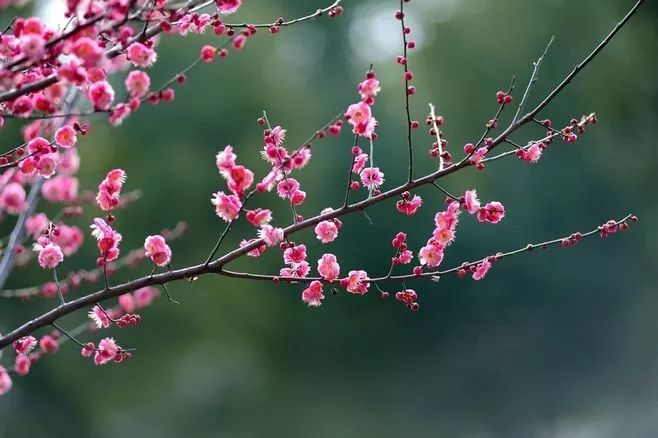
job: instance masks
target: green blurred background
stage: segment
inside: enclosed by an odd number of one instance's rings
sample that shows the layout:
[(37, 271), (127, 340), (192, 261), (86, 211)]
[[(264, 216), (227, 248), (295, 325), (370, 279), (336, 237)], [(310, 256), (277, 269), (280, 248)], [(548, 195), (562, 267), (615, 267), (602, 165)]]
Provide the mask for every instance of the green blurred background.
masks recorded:
[[(612, 43), (543, 114), (557, 125), (594, 110), (601, 121), (574, 145), (555, 144), (535, 166), (511, 158), (490, 164), (484, 173), (469, 168), (442, 181), (455, 194), (475, 186), (482, 199), (503, 201), (509, 216), (495, 227), (464, 216), (443, 266), (582, 230), (633, 211), (641, 219), (631, 232), (602, 241), (595, 238), (570, 249), (557, 248), (510, 259), (495, 266), (483, 282), (447, 277), (436, 283), (425, 280), (408, 283), (419, 292), (421, 311), (413, 314), (393, 300), (382, 301), (374, 290), (365, 296), (329, 295), (320, 309), (308, 309), (300, 300), (301, 287), (202, 277), (196, 282), (169, 285), (180, 306), (159, 300), (143, 312), (140, 327), (111, 332), (123, 346), (138, 348), (132, 362), (99, 368), (80, 357), (78, 347), (68, 344), (57, 354), (35, 364), (28, 378), (16, 378), (13, 392), (0, 399), (0, 437), (181, 437), (403, 437), (658, 437), (658, 289), (655, 249), (658, 244), (655, 125), (658, 112), (656, 2), (649, 2)], [(186, 219), (190, 231), (173, 245), (175, 267), (202, 261), (223, 227), (209, 203), (211, 193), (225, 187), (214, 166), (214, 154), (226, 144), (233, 144), (241, 161), (262, 176), (267, 167), (258, 157), (263, 135), (254, 120), (266, 109), (272, 122), (288, 129), (287, 145), (292, 149), (357, 98), (356, 85), (372, 62), (383, 85), (373, 113), (381, 121), (374, 160), (386, 175), (385, 190), (404, 180), (406, 155), (401, 69), (391, 61), (399, 52), (400, 38), (393, 14), (398, 1), (348, 1), (339, 20), (323, 19), (285, 29), (274, 37), (261, 30), (240, 53), (192, 72), (173, 104), (145, 107), (116, 130), (100, 119), (93, 120), (92, 135), (81, 140), (82, 185), (93, 190), (109, 168), (122, 167), (128, 172), (127, 190), (143, 188), (143, 199), (117, 215), (124, 251), (141, 245), (144, 237)], [(522, 0), (414, 0), (408, 7), (408, 21), (419, 44), (409, 59), (419, 93), (412, 100), (412, 117), (423, 121), (432, 100), (446, 119), (445, 132), (454, 152), (477, 137), (495, 109), (494, 94), (516, 74), (522, 89), (536, 59), (553, 33), (557, 36), (529, 103), (537, 103), (608, 31), (631, 6), (632, 0), (568, 1)], [(345, 218), (339, 241), (322, 247), (310, 231), (294, 237), (307, 244), (311, 262), (328, 250), (337, 254), (343, 272), (361, 266), (373, 275), (387, 271), (393, 234), (406, 230), (414, 252), (430, 235), (433, 214), (442, 207), (443, 195), (427, 188), (419, 191), (425, 204), (416, 217), (402, 217), (390, 203), (369, 209), (374, 225), (359, 215)], [(346, 128), (341, 137), (314, 143), (312, 164), (297, 174), (309, 197), (299, 212), (308, 217), (341, 201), (352, 139)], [(201, 44), (218, 41), (211, 35), (163, 39), (152, 79), (157, 86), (196, 57)], [(270, 21), (276, 16), (295, 17), (325, 5), (323, 0), (248, 1), (230, 21)], [(5, 331), (54, 305), (52, 301), (0, 302), (0, 331)], [(269, 274), (281, 268), (280, 253), (271, 250), (260, 259), (242, 259), (231, 267)], [(8, 288), (48, 281), (48, 273), (32, 266), (15, 271)], [(417, 175), (436, 166), (425, 155), (431, 140), (421, 128), (416, 135)], [(65, 268), (94, 266), (95, 247), (87, 233), (85, 247)], [(260, 206), (273, 206), (277, 225), (287, 224), (290, 213), (283, 200), (259, 197)], [(16, 123), (8, 123), (0, 138), (5, 147), (17, 141)], [(224, 248), (230, 248), (254, 228), (239, 224)], [(513, 137), (521, 144), (542, 134), (534, 126)], [(144, 266), (112, 277), (114, 284), (150, 270)], [(85, 318), (82, 312), (60, 322), (72, 328)], [(86, 230), (94, 211), (74, 221)]]

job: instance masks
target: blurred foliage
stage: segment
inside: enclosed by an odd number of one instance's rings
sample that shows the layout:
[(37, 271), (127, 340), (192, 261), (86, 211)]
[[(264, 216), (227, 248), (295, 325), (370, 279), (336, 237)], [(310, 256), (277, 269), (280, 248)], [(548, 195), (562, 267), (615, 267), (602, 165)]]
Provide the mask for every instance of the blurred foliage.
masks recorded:
[[(482, 199), (503, 201), (509, 216), (498, 226), (488, 226), (463, 216), (456, 244), (448, 251), (444, 266), (595, 226), (633, 211), (641, 221), (629, 234), (515, 257), (495, 266), (483, 282), (447, 277), (437, 283), (416, 280), (408, 284), (419, 292), (421, 311), (413, 314), (394, 301), (382, 301), (374, 291), (365, 296), (329, 295), (321, 309), (307, 309), (299, 299), (301, 287), (203, 277), (193, 284), (179, 283), (169, 286), (180, 306), (160, 300), (144, 312), (141, 326), (112, 333), (122, 345), (139, 349), (133, 362), (98, 369), (71, 344), (34, 366), (29, 378), (17, 379), (12, 393), (0, 400), (0, 436), (280, 437), (405, 436), (476, 437), (645, 437), (658, 435), (658, 379), (656, 246), (657, 194), (655, 134), (652, 129), (658, 113), (656, 2), (648, 2), (630, 24), (544, 113), (558, 125), (594, 110), (601, 121), (574, 145), (556, 144), (536, 166), (512, 158), (493, 163), (482, 173), (469, 168), (442, 181), (455, 194), (476, 186)], [(266, 109), (272, 122), (288, 129), (287, 146), (297, 145), (357, 98), (356, 85), (372, 61), (384, 87), (373, 112), (380, 122), (375, 160), (386, 174), (386, 189), (403, 180), (406, 169), (402, 74), (392, 59), (399, 47), (394, 1), (347, 2), (345, 15), (284, 29), (274, 37), (262, 30), (240, 53), (192, 72), (173, 103), (144, 108), (117, 129), (95, 118), (91, 135), (81, 141), (82, 186), (94, 189), (109, 168), (123, 167), (129, 175), (127, 189), (143, 188), (144, 198), (118, 215), (117, 226), (124, 236), (123, 251), (142, 245), (144, 236), (183, 219), (191, 226), (185, 237), (173, 244), (175, 267), (198, 262), (206, 256), (223, 226), (208, 202), (212, 192), (225, 187), (214, 166), (214, 154), (226, 144), (233, 144), (242, 162), (262, 175), (267, 166), (258, 157), (263, 135), (254, 120)], [(632, 1), (452, 0), (414, 0), (407, 15), (420, 43), (409, 59), (419, 93), (412, 99), (414, 118), (424, 120), (430, 100), (446, 118), (445, 129), (453, 151), (477, 137), (495, 109), (494, 94), (516, 74), (522, 88), (551, 34), (557, 35), (529, 103), (537, 103), (601, 39), (631, 5)], [(309, 231), (294, 238), (308, 244), (310, 261), (329, 251), (337, 253), (343, 272), (358, 266), (374, 274), (387, 269), (394, 232), (406, 230), (413, 250), (429, 236), (433, 214), (442, 207), (443, 195), (427, 188), (419, 191), (425, 202), (417, 217), (401, 217), (390, 203), (369, 209), (372, 225), (361, 215), (345, 218), (339, 241), (321, 247)], [(341, 201), (351, 141), (346, 129), (343, 136), (314, 143), (312, 164), (297, 174), (309, 197), (300, 212), (307, 217)], [(157, 86), (196, 57), (200, 46), (217, 39), (212, 35), (163, 39), (152, 82)], [(325, 4), (321, 1), (248, 1), (231, 21), (268, 21), (277, 16), (296, 17)], [(53, 305), (37, 299), (28, 303), (4, 301), (0, 304), (1, 332)], [(280, 255), (272, 250), (258, 260), (239, 260), (233, 268), (268, 273), (280, 269)], [(8, 288), (48, 280), (48, 274), (33, 266), (15, 271)], [(435, 166), (425, 155), (431, 140), (421, 129), (416, 134), (417, 175)], [(96, 251), (91, 241), (66, 268), (93, 265)], [(279, 226), (289, 221), (289, 210), (281, 200), (263, 198), (262, 205), (273, 206)], [(5, 146), (17, 142), (16, 125), (9, 121), (0, 138)], [(223, 248), (230, 248), (254, 229), (240, 224)], [(149, 271), (145, 267), (113, 276), (113, 284)], [(520, 144), (542, 133), (534, 127), (514, 136)], [(61, 322), (72, 327), (84, 318), (82, 312)], [(86, 229), (94, 211), (75, 221)]]

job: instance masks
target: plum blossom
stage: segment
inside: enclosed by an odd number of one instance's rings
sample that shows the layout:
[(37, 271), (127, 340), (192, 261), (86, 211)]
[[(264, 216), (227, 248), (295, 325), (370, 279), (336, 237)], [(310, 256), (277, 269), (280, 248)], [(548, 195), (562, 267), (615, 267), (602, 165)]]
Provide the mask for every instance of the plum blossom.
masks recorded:
[(10, 376), (6, 369), (1, 365), (0, 366), (0, 395), (3, 395), (10, 391), (12, 387), (12, 381)]
[(157, 58), (157, 53), (151, 48), (139, 42), (134, 42), (126, 49), (127, 59), (131, 62), (136, 66), (144, 68), (152, 66), (156, 62)]
[(37, 340), (34, 336), (28, 335), (30, 336), (24, 336), (13, 342), (13, 346), (17, 354), (29, 354), (37, 344)]
[(464, 207), (468, 213), (472, 214), (477, 213), (480, 208), (480, 202), (477, 197), (477, 193), (476, 190), (466, 190), (464, 196)]
[(112, 104), (114, 99), (115, 95), (114, 91), (110, 84), (106, 81), (99, 81), (91, 85), (88, 92), (88, 96), (94, 107), (100, 110), (108, 110)]
[(50, 335), (45, 335), (39, 340), (39, 344), (40, 350), (44, 353), (53, 353), (58, 351), (59, 347), (59, 343)]
[(364, 102), (358, 102), (360, 103), (353, 104), (348, 107), (345, 113), (345, 117), (353, 127), (353, 133), (367, 138), (371, 137), (377, 125), (377, 121), (372, 115), (370, 106)]
[(472, 277), (475, 280), (480, 280), (485, 277), (485, 276), (491, 267), (492, 265), (490, 261), (486, 259), (479, 263), (474, 271)]
[(54, 138), (56, 143), (61, 147), (65, 148), (69, 148), (75, 146), (77, 139), (76, 131), (72, 127), (67, 125), (60, 128), (56, 131)]
[(16, 215), (25, 210), (26, 206), (25, 202), (26, 200), (26, 192), (22, 185), (16, 182), (9, 182), (4, 188), (0, 194), (0, 208), (10, 214)]
[(91, 226), (92, 232), (92, 236), (97, 239), (97, 245), (99, 249), (101, 257), (97, 258), (97, 264), (101, 266), (108, 262), (116, 260), (118, 258), (120, 251), (118, 246), (122, 239), (122, 235), (117, 232), (106, 222), (101, 218), (95, 218), (94, 222)]
[(444, 256), (444, 252), (445, 246), (441, 244), (433, 242), (430, 242), (419, 250), (419, 260), (421, 264), (430, 268), (433, 268), (439, 265), (442, 261)]
[(31, 362), (30, 358), (25, 354), (18, 354), (15, 359), (14, 366), (15, 373), (21, 376), (25, 376), (29, 373)]
[(321, 305), (324, 298), (323, 291), (323, 284), (319, 281), (316, 280), (311, 282), (307, 288), (303, 290), (302, 295), (302, 300), (310, 307), (317, 307)]
[[(264, 253), (267, 247), (265, 244), (263, 244), (247, 252), (247, 256), (254, 257), (258, 257)], [(258, 239), (245, 240), (247, 239), (242, 239), (239, 245), (241, 248), (246, 246), (256, 241)]]
[(78, 192), (79, 182), (77, 178), (66, 175), (58, 175), (50, 179), (44, 181), (41, 191), (42, 196), (49, 202), (70, 203), (76, 200), (78, 196)]
[(41, 59), (45, 56), (46, 51), (45, 46), (46, 43), (43, 37), (40, 35), (32, 33), (27, 34), (23, 35), (19, 38), (19, 47), (22, 53), (29, 59), (33, 61), (37, 61)]
[(413, 216), (422, 205), (422, 198), (415, 194), (411, 200), (407, 199), (398, 200), (396, 203), (396, 209), (400, 212), (408, 216)]
[(88, 313), (89, 318), (93, 321), (94, 325), (99, 329), (103, 328), (107, 328), (111, 325), (111, 321), (107, 314), (99, 305), (95, 305)]
[(318, 261), (318, 273), (327, 281), (332, 282), (338, 278), (340, 273), (340, 267), (337, 261), (336, 255), (331, 254), (324, 254)]
[(96, 200), (98, 206), (105, 211), (110, 211), (120, 204), (120, 193), (126, 178), (126, 174), (124, 170), (120, 169), (114, 169), (109, 172), (104, 180), (100, 183)]
[(489, 150), (485, 147), (481, 147), (469, 158), (470, 162), (475, 165), (480, 165), (484, 159), (488, 151)]
[(295, 263), (299, 263), (306, 260), (307, 256), (306, 247), (303, 243), (299, 245), (296, 245), (285, 249), (283, 255), (284, 263), (291, 265)]
[(219, 13), (222, 14), (231, 14), (237, 11), (241, 4), (242, 0), (215, 0), (216, 5)]
[(102, 339), (99, 343), (96, 351), (94, 357), (94, 363), (97, 365), (103, 365), (115, 359), (117, 355), (121, 354), (121, 350), (113, 338), (106, 338), (108, 337)]
[(286, 178), (277, 184), (277, 192), (280, 198), (285, 199), (291, 197), (292, 194), (300, 188), (300, 184), (296, 179), (292, 178)]
[(69, 226), (65, 224), (57, 224), (56, 231), (51, 234), (51, 241), (61, 247), (64, 256), (69, 256), (77, 252), (84, 240), (84, 236), (82, 230), (75, 226)]
[(62, 250), (59, 246), (49, 241), (49, 239), (45, 237), (40, 238), (38, 242), (33, 245), (33, 249), (38, 255), (37, 259), (40, 266), (44, 269), (54, 269), (57, 265), (63, 261), (64, 257)]
[(362, 99), (366, 100), (371, 99), (377, 96), (378, 92), (381, 90), (380, 86), (380, 82), (375, 78), (373, 73), (372, 77), (369, 77), (358, 85), (358, 91)]
[(273, 246), (283, 240), (284, 236), (284, 230), (281, 228), (276, 228), (267, 224), (262, 226), (258, 233), (259, 238), (263, 239), (267, 246)]
[(368, 292), (368, 288), (370, 287), (370, 283), (368, 281), (368, 276), (366, 272), (362, 270), (353, 270), (348, 273), (348, 277), (341, 280), (341, 285), (346, 288), (348, 292), (362, 295)]
[(160, 235), (154, 235), (146, 237), (144, 245), (145, 252), (145, 256), (150, 258), (151, 260), (156, 266), (161, 267), (168, 265), (170, 262), (172, 253), (164, 238)]
[(71, 51), (76, 57), (82, 61), (85, 67), (92, 67), (98, 64), (101, 59), (103, 54), (103, 50), (95, 40), (89, 37), (83, 36), (75, 41), (71, 47)]
[(517, 155), (521, 160), (526, 161), (532, 163), (536, 163), (541, 157), (543, 150), (546, 146), (542, 143), (534, 143), (526, 149), (517, 149)]
[(498, 223), (504, 218), (505, 214), (505, 209), (501, 202), (493, 201), (488, 203), (483, 207), (480, 208), (477, 213), (477, 217), (480, 222), (488, 222), (494, 224)]
[(231, 194), (232, 195), (227, 195), (220, 191), (213, 195), (214, 197), (210, 200), (215, 207), (216, 214), (226, 222), (230, 222), (236, 219), (242, 207), (242, 204), (238, 196)]
[(314, 230), (317, 238), (319, 240), (323, 243), (328, 243), (334, 241), (338, 235), (338, 228), (333, 220), (325, 220), (317, 224)]
[(127, 76), (124, 83), (127, 90), (133, 98), (140, 98), (144, 96), (148, 91), (150, 87), (151, 83), (150, 77), (146, 72), (138, 70), (132, 70)]
[(352, 171), (354, 173), (355, 173), (359, 174), (364, 168), (368, 160), (368, 154), (367, 154), (360, 152), (355, 156)]
[(248, 222), (257, 227), (261, 227), (262, 225), (267, 224), (272, 220), (272, 212), (268, 209), (262, 209), (258, 208), (254, 210), (250, 210), (246, 211), (246, 217)]
[(285, 277), (292, 277), (303, 278), (307, 276), (310, 271), (310, 266), (307, 261), (303, 261), (298, 263), (293, 263), (290, 267), (282, 268), (280, 271), (280, 276)]
[(379, 187), (384, 181), (384, 174), (380, 171), (378, 167), (369, 167), (362, 170), (360, 174), (361, 181), (364, 186), (370, 189), (375, 189)]
[(216, 164), (220, 174), (225, 175), (233, 168), (236, 164), (237, 155), (233, 151), (232, 146), (228, 145), (224, 149), (224, 150), (219, 152), (216, 156)]

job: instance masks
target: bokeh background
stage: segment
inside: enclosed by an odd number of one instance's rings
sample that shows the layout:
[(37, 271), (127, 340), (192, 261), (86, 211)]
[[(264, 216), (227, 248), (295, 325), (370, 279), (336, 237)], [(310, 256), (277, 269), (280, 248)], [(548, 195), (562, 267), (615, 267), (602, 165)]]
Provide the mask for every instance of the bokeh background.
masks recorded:
[[(309, 437), (645, 437), (658, 436), (658, 360), (657, 195), (655, 123), (658, 112), (656, 2), (648, 2), (630, 24), (543, 114), (559, 124), (594, 110), (602, 121), (573, 145), (555, 144), (535, 166), (511, 158), (490, 164), (484, 173), (469, 169), (446, 178), (442, 185), (457, 194), (475, 186), (482, 199), (503, 201), (509, 214), (499, 226), (479, 224), (464, 215), (444, 266), (592, 227), (634, 211), (641, 220), (629, 233), (509, 259), (495, 266), (483, 282), (446, 277), (436, 284), (426, 280), (409, 282), (420, 294), (421, 311), (414, 314), (393, 300), (382, 301), (374, 290), (365, 296), (329, 295), (320, 309), (308, 309), (300, 300), (301, 287), (203, 277), (196, 282), (169, 285), (180, 306), (161, 300), (143, 312), (140, 327), (112, 332), (122, 345), (139, 349), (131, 363), (97, 368), (71, 344), (34, 366), (29, 378), (16, 378), (14, 391), (0, 399), (0, 437), (69, 437)], [(214, 166), (214, 154), (226, 144), (233, 144), (242, 162), (262, 175), (267, 166), (258, 158), (263, 136), (255, 121), (265, 109), (273, 123), (288, 128), (287, 146), (294, 147), (357, 98), (356, 85), (372, 62), (383, 85), (373, 113), (381, 121), (375, 155), (389, 189), (404, 179), (406, 155), (401, 70), (392, 60), (400, 48), (399, 24), (393, 18), (396, 0), (347, 1), (345, 14), (337, 20), (323, 19), (285, 29), (274, 37), (262, 30), (239, 54), (193, 71), (173, 103), (144, 108), (115, 130), (99, 117), (92, 120), (92, 134), (81, 141), (82, 185), (93, 190), (109, 168), (123, 167), (129, 175), (127, 189), (143, 189), (143, 198), (117, 216), (125, 250), (140, 246), (144, 237), (185, 219), (190, 231), (173, 245), (175, 267), (203, 261), (223, 227), (209, 203), (211, 193), (225, 187)], [(494, 94), (516, 74), (521, 90), (550, 35), (557, 35), (529, 103), (537, 103), (608, 31), (631, 6), (632, 0), (567, 1), (523, 0), (414, 0), (408, 7), (408, 22), (419, 45), (409, 58), (419, 92), (412, 100), (412, 117), (423, 121), (432, 100), (446, 119), (445, 131), (454, 151), (477, 137), (495, 109)], [(309, 231), (294, 238), (307, 244), (311, 261), (326, 251), (336, 252), (343, 271), (364, 266), (372, 275), (387, 270), (394, 232), (405, 230), (414, 251), (428, 238), (433, 214), (442, 207), (443, 195), (427, 188), (419, 191), (425, 204), (416, 217), (402, 217), (389, 203), (368, 210), (374, 223), (359, 215), (345, 218), (339, 240), (322, 248)], [(305, 217), (341, 202), (352, 139), (346, 129), (341, 137), (314, 143), (312, 164), (297, 174), (309, 196), (300, 211)], [(201, 44), (218, 41), (211, 35), (163, 39), (152, 79), (157, 86), (196, 57)], [(321, 0), (247, 1), (233, 20), (256, 22), (302, 15), (328, 3)], [(0, 302), (0, 332), (52, 306), (53, 301)], [(280, 254), (272, 250), (259, 259), (240, 260), (232, 268), (267, 273), (281, 268)], [(48, 274), (31, 265), (15, 272), (6, 287), (18, 287), (48, 281)], [(417, 175), (436, 165), (425, 158), (431, 140), (421, 129), (416, 135)], [(95, 248), (87, 235), (87, 245), (65, 268), (94, 266)], [(289, 208), (279, 199), (260, 197), (261, 206), (273, 206), (279, 226), (289, 220)], [(223, 248), (230, 248), (254, 229), (240, 223)], [(9, 123), (0, 136), (4, 146), (17, 143), (16, 125)], [(148, 266), (113, 276), (112, 283), (149, 272)], [(513, 136), (520, 144), (541, 134), (535, 127)], [(60, 322), (70, 328), (84, 319), (82, 312)], [(89, 211), (75, 222), (85, 229), (96, 211)], [(91, 284), (74, 294), (95, 290)]]

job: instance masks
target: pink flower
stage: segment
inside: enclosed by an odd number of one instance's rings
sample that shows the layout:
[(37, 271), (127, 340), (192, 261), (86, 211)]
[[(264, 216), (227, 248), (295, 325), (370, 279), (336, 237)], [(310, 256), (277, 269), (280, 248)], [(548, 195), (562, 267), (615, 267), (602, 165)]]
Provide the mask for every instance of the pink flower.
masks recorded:
[(154, 50), (139, 42), (135, 42), (130, 45), (126, 50), (127, 58), (130, 61), (136, 66), (145, 68), (152, 66), (156, 62), (157, 58), (157, 54)]
[(224, 14), (231, 14), (237, 11), (241, 4), (241, 0), (215, 0), (217, 7), (219, 13)]
[(353, 127), (353, 133), (369, 138), (373, 134), (376, 126), (376, 120), (372, 116), (370, 106), (363, 102), (357, 103), (349, 106), (345, 113), (345, 117)]
[(66, 175), (58, 175), (44, 182), (41, 191), (42, 196), (49, 202), (70, 203), (76, 200), (78, 196), (78, 192), (79, 182), (77, 178)]
[(168, 265), (170, 262), (172, 253), (170, 248), (165, 241), (164, 237), (160, 235), (153, 235), (146, 238), (144, 243), (145, 255), (146, 257), (150, 257), (152, 261), (156, 266), (160, 267)]
[(49, 335), (44, 335), (39, 341), (39, 347), (43, 353), (53, 353), (57, 352), (59, 348), (59, 344), (53, 337)]
[(57, 233), (53, 233), (50, 240), (61, 247), (64, 256), (69, 256), (78, 251), (84, 240), (84, 236), (82, 230), (75, 226), (70, 226), (63, 224), (57, 224)]
[(29, 358), (26, 354), (18, 354), (15, 359), (14, 368), (17, 375), (24, 376), (29, 373), (31, 362)]
[(501, 202), (493, 201), (488, 203), (483, 207), (478, 210), (477, 217), (480, 222), (488, 222), (494, 224), (498, 223), (504, 218), (505, 214), (505, 209)]
[(136, 309), (136, 301), (134, 296), (130, 293), (126, 293), (121, 295), (120, 295), (118, 299), (118, 303), (122, 310), (126, 313), (133, 313)]
[(154, 299), (159, 296), (159, 292), (151, 287), (144, 287), (135, 291), (133, 295), (135, 299), (135, 304), (137, 309), (145, 307), (151, 304)]
[(37, 165), (37, 170), (40, 176), (42, 176), (45, 178), (49, 178), (55, 174), (58, 164), (56, 155), (51, 153), (51, 154), (40, 155)]
[(368, 155), (364, 153), (359, 153), (354, 159), (354, 163), (352, 168), (352, 172), (357, 174), (361, 172), (363, 170), (368, 159)]
[(15, 341), (14, 340), (13, 346), (17, 354), (29, 354), (37, 344), (37, 341), (35, 337), (30, 335), (31, 336), (26, 336), (22, 337)]
[(333, 220), (326, 220), (317, 224), (315, 228), (315, 232), (317, 239), (323, 243), (327, 243), (331, 242), (337, 238), (338, 232), (338, 228)]
[(380, 83), (374, 76), (365, 80), (358, 85), (358, 90), (360, 95), (363, 99), (374, 98), (378, 93), (381, 89), (380, 87)]
[(33, 102), (31, 98), (27, 96), (20, 96), (14, 101), (13, 106), (13, 113), (18, 116), (22, 116), (26, 117), (30, 114), (34, 107)]
[(46, 52), (45, 46), (45, 42), (44, 38), (40, 35), (33, 33), (23, 34), (19, 39), (19, 47), (22, 53), (29, 59), (33, 61), (39, 61), (45, 56)]
[(126, 178), (126, 174), (124, 170), (120, 169), (114, 169), (109, 172), (104, 180), (100, 184), (98, 193), (96, 197), (97, 204), (103, 211), (110, 211), (120, 204), (120, 193)]
[(438, 212), (435, 216), (435, 224), (437, 228), (442, 229), (450, 229), (454, 230), (458, 222), (458, 218), (460, 211), (458, 202), (453, 202), (448, 205), (447, 211)]
[(544, 146), (542, 143), (535, 143), (526, 149), (517, 149), (517, 156), (522, 160), (533, 163), (536, 163), (541, 157)]
[(477, 265), (476, 269), (473, 273), (472, 278), (475, 280), (480, 280), (485, 277), (485, 276), (491, 267), (492, 266), (490, 262), (486, 259)]
[(62, 262), (64, 257), (63, 253), (61, 249), (58, 245), (48, 242), (47, 244), (43, 245), (35, 243), (33, 247), (34, 251), (38, 253), (38, 262), (41, 267), (45, 269), (54, 269), (58, 264)]
[(250, 187), (254, 180), (254, 176), (253, 172), (241, 165), (239, 166), (235, 166), (227, 173), (228, 185), (229, 189), (236, 195), (241, 196), (248, 187)]
[(470, 214), (474, 214), (478, 211), (480, 207), (480, 203), (478, 199), (476, 190), (466, 190), (464, 197), (464, 207)]
[(339, 277), (340, 269), (336, 256), (332, 254), (324, 254), (318, 261), (318, 273), (327, 281), (332, 282)]
[(247, 37), (244, 33), (235, 36), (232, 41), (232, 46), (235, 51), (238, 51), (242, 49), (246, 43)]
[(303, 278), (307, 276), (310, 271), (310, 267), (309, 262), (303, 261), (299, 263), (293, 264), (288, 268), (282, 268), (280, 271), (280, 277), (292, 277)]
[(429, 243), (420, 249), (419, 254), (419, 260), (421, 265), (425, 265), (430, 268), (433, 268), (437, 266), (442, 262), (444, 255), (444, 246), (440, 244), (436, 243)]
[(91, 67), (96, 66), (101, 59), (103, 54), (103, 50), (95, 40), (89, 37), (81, 37), (74, 42), (71, 48), (71, 52), (83, 61), (84, 67)]
[(116, 260), (118, 258), (120, 251), (118, 246), (123, 237), (101, 218), (95, 218), (94, 223), (90, 227), (92, 230), (92, 236), (96, 238), (98, 243), (97, 244), (101, 257), (97, 261), (98, 265), (101, 266), (108, 262)]
[(284, 263), (291, 265), (295, 263), (299, 263), (306, 260), (307, 256), (306, 247), (303, 243), (295, 246), (286, 248), (283, 254)]
[(94, 107), (100, 110), (106, 110), (110, 108), (114, 99), (115, 94), (113, 89), (110, 84), (106, 81), (99, 81), (91, 85), (88, 92), (88, 96)]
[(415, 214), (422, 204), (422, 198), (415, 194), (411, 200), (403, 199), (396, 202), (396, 209), (407, 216), (411, 216)]
[(323, 286), (321, 282), (316, 280), (311, 282), (307, 288), (303, 290), (302, 295), (302, 300), (310, 307), (317, 307), (321, 305), (324, 298), (323, 291)]
[(4, 367), (0, 365), (0, 395), (3, 395), (7, 393), (11, 389), (12, 385), (12, 381), (7, 371)]
[(217, 49), (213, 46), (209, 45), (205, 45), (201, 47), (200, 55), (201, 59), (206, 63), (212, 63), (214, 59), (217, 52)]
[(5, 186), (0, 195), (0, 208), (10, 214), (18, 214), (25, 210), (26, 206), (25, 202), (26, 200), (26, 194), (24, 189), (21, 184), (12, 181)]
[(101, 306), (95, 305), (88, 313), (89, 318), (93, 321), (94, 325), (99, 329), (103, 328), (107, 328), (112, 324), (108, 316), (100, 307)]
[(77, 140), (77, 136), (76, 132), (72, 127), (67, 125), (62, 127), (57, 130), (54, 137), (57, 144), (64, 148), (69, 148), (75, 146)]
[(306, 198), (306, 192), (305, 192), (301, 190), (296, 190), (291, 194), (290, 199), (290, 201), (293, 206), (299, 206), (303, 203)]
[(267, 246), (273, 246), (283, 240), (284, 236), (284, 230), (280, 228), (276, 228), (268, 224), (262, 226), (258, 233), (259, 238), (263, 239)]
[(234, 195), (227, 195), (220, 191), (213, 195), (214, 197), (210, 200), (215, 207), (216, 214), (226, 222), (230, 222), (236, 219), (242, 207), (242, 204), (238, 196)]
[(370, 283), (366, 281), (368, 281), (368, 276), (366, 272), (362, 270), (353, 270), (348, 273), (348, 277), (342, 280), (341, 281), (341, 285), (345, 287), (347, 291), (354, 294), (358, 294), (362, 295), (367, 293)]
[(227, 175), (230, 171), (236, 164), (237, 155), (233, 152), (233, 148), (228, 144), (223, 151), (219, 152), (216, 156), (216, 164), (218, 169), (222, 175)]
[[(254, 257), (258, 257), (264, 253), (266, 249), (266, 245), (263, 244), (247, 252), (247, 256)], [(242, 239), (239, 245), (241, 248), (250, 244), (256, 241), (258, 239), (252, 239), (248, 241), (244, 239)]]
[(306, 166), (309, 161), (311, 157), (311, 151), (309, 147), (305, 147), (301, 149), (292, 155), (290, 163), (294, 169), (300, 169)]
[(379, 187), (384, 181), (384, 174), (380, 171), (378, 167), (369, 167), (361, 170), (360, 177), (362, 182), (364, 186), (370, 189), (375, 189)]
[(479, 164), (483, 161), (488, 150), (486, 147), (480, 147), (470, 158), (470, 162), (475, 165)]
[(246, 217), (248, 222), (257, 227), (261, 227), (262, 225), (267, 224), (272, 220), (272, 212), (268, 209), (264, 209), (256, 208), (258, 209), (246, 211)]
[(95, 353), (94, 358), (94, 363), (97, 365), (103, 365), (115, 359), (115, 358), (120, 352), (120, 347), (118, 346), (113, 338), (108, 338), (106, 337), (101, 340), (98, 345), (98, 348)]
[(138, 70), (132, 70), (127, 76), (125, 80), (125, 84), (126, 88), (130, 94), (134, 98), (140, 98), (144, 96), (148, 91), (150, 87), (151, 83), (149, 75), (146, 72)]
[(277, 192), (280, 198), (285, 199), (289, 197), (296, 191), (300, 188), (300, 184), (296, 179), (292, 178), (286, 178), (277, 184)]
[(92, 342), (88, 342), (81, 350), (81, 354), (83, 357), (88, 358), (93, 354), (95, 350), (95, 346)]

